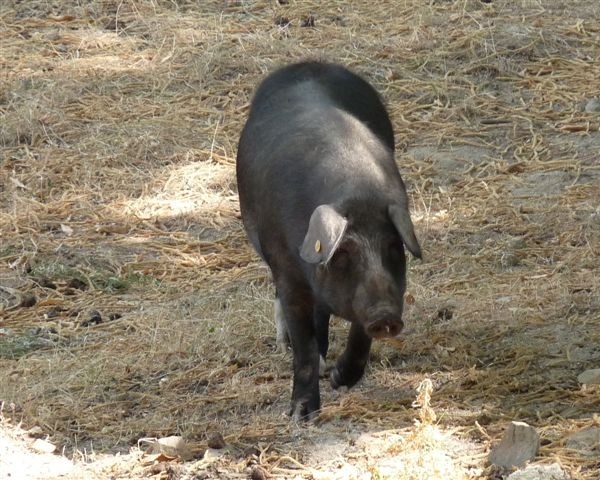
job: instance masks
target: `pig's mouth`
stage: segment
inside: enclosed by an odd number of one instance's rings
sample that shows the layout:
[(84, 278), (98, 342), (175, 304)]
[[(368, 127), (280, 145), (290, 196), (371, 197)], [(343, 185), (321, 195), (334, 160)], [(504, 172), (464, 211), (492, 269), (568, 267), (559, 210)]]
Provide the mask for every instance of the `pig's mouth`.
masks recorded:
[(383, 319), (372, 322), (368, 325), (366, 329), (366, 333), (371, 337), (376, 339), (385, 338), (390, 338), (398, 336), (401, 332), (404, 326), (401, 320), (394, 319), (394, 320)]

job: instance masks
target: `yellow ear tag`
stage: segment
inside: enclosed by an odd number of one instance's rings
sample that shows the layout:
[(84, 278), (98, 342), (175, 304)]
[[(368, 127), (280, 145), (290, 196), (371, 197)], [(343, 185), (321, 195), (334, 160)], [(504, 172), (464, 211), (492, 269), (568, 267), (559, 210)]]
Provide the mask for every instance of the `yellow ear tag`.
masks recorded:
[(315, 252), (317, 252), (317, 253), (321, 251), (321, 244), (320, 240), (316, 240), (315, 247)]

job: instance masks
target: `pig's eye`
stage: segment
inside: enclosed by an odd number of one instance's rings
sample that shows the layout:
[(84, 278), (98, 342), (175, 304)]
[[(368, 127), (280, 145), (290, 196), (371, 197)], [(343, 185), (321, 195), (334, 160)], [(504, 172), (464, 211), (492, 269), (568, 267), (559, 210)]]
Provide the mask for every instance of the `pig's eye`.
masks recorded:
[(345, 269), (351, 266), (353, 261), (353, 257), (355, 257), (359, 254), (357, 245), (354, 241), (350, 240), (346, 240), (339, 245), (334, 254), (331, 260), (331, 266), (337, 269)]

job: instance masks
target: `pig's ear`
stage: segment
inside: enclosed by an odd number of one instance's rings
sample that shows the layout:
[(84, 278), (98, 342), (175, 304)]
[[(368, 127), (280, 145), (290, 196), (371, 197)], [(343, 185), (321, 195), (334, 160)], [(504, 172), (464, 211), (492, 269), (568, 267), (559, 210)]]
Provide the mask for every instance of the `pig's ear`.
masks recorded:
[(398, 204), (393, 204), (388, 207), (389, 215), (393, 223), (410, 253), (417, 258), (422, 258), (421, 248), (415, 235), (413, 226), (408, 209)]
[(330, 205), (321, 205), (313, 211), (309, 222), (309, 226), (302, 245), (300, 249), (300, 255), (303, 260), (311, 264), (322, 263), (326, 263), (330, 260), (338, 246), (343, 236), (347, 226), (347, 219), (342, 216)]

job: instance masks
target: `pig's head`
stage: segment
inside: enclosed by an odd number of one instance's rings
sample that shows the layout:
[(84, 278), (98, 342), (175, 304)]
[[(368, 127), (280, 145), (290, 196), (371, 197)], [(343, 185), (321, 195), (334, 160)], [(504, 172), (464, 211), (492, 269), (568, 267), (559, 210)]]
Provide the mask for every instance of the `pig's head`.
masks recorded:
[(314, 266), (315, 285), (319, 298), (336, 314), (350, 321), (360, 323), (368, 335), (374, 338), (394, 337), (400, 333), (403, 327), (402, 317), (403, 301), (406, 285), (406, 270), (405, 247), (416, 257), (421, 258), (421, 250), (415, 234), (407, 207), (399, 204), (390, 204), (381, 209), (360, 205), (348, 208), (325, 204), (318, 207), (313, 211), (300, 252), (301, 259)]

